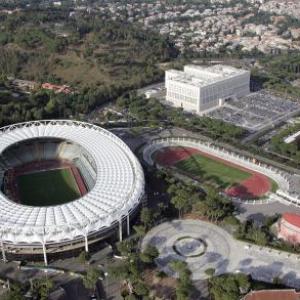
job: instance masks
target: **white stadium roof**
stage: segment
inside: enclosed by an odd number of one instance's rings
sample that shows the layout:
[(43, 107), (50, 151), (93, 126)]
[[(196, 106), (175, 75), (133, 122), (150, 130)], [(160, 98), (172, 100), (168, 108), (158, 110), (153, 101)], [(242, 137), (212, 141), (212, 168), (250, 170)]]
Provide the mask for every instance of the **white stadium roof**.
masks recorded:
[(48, 138), (59, 138), (68, 140), (78, 144), (88, 151), (95, 161), (97, 173), (95, 186), (83, 197), (68, 203), (55, 206), (36, 207), (21, 205), (10, 200), (0, 191), (0, 234), (4, 243), (20, 244), (51, 243), (60, 243), (93, 233), (109, 227), (114, 223), (130, 213), (138, 204), (144, 192), (144, 177), (142, 169), (138, 160), (125, 143), (108, 131), (94, 125), (82, 122), (63, 120), (50, 120), (48, 121), (34, 121), (7, 126), (0, 129), (0, 153), (13, 144), (27, 139), (43, 137)]

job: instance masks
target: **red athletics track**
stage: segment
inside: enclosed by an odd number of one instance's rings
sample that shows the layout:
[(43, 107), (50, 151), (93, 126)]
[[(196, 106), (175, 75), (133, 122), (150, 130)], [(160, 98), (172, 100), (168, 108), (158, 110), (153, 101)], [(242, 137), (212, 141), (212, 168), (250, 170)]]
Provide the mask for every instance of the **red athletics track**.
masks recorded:
[(264, 195), (271, 190), (271, 183), (268, 177), (262, 174), (240, 166), (238, 165), (219, 158), (212, 155), (207, 154), (197, 149), (188, 147), (167, 147), (155, 153), (155, 160), (160, 164), (166, 166), (171, 166), (183, 160), (187, 159), (191, 156), (195, 154), (199, 154), (213, 159), (221, 162), (226, 165), (245, 171), (253, 175), (249, 177), (249, 178), (240, 182), (236, 185), (228, 188), (225, 191), (226, 194), (232, 197), (238, 197), (244, 199), (256, 198), (260, 197)]
[(82, 196), (86, 194), (87, 193), (87, 189), (80, 174), (78, 169), (76, 167), (72, 166), (71, 169), (73, 175), (75, 179), (77, 185), (80, 192), (81, 197)]

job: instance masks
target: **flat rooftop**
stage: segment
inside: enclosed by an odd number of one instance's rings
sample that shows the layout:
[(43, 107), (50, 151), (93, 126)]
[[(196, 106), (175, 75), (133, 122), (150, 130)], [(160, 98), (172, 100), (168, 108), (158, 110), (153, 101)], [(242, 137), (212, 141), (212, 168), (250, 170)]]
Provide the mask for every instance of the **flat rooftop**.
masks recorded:
[(295, 141), (300, 135), (300, 131), (297, 132), (293, 134), (288, 136), (289, 137), (284, 138), (284, 142), (288, 144), (294, 142), (295, 142)]
[(199, 87), (205, 86), (211, 84), (233, 77), (244, 74), (249, 73), (247, 70), (239, 69), (230, 66), (222, 65), (215, 65), (207, 67), (196, 65), (187, 65), (184, 67), (184, 71), (175, 70), (173, 69), (167, 70), (168, 73), (173, 75), (172, 80), (188, 84)]

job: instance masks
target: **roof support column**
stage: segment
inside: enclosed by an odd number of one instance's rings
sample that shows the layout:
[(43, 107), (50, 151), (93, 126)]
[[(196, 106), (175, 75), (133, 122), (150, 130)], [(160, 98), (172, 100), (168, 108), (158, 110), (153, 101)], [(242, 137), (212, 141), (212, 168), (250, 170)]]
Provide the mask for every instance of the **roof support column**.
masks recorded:
[(128, 211), (127, 218), (127, 236), (130, 236), (130, 218), (129, 213)]
[(88, 237), (86, 232), (84, 236), (85, 242), (85, 252), (89, 252), (88, 243)]
[(122, 239), (122, 217), (119, 221), (119, 241), (122, 241), (123, 237)]
[(46, 246), (44, 242), (42, 242), (43, 252), (44, 259), (44, 263), (47, 268), (48, 265), (47, 257), (46, 250)]
[(6, 257), (5, 250), (2, 238), (1, 239), (1, 244), (2, 258), (3, 262), (6, 263), (7, 261)]

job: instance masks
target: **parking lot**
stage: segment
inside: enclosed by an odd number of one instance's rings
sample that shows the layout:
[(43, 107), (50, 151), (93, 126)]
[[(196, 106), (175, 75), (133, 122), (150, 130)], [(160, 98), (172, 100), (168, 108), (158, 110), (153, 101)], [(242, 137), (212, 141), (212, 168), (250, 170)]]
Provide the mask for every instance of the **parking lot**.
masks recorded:
[(300, 105), (297, 103), (271, 95), (265, 91), (259, 91), (261, 92), (252, 93), (242, 98), (236, 99), (231, 99), (225, 102), (224, 106), (210, 112), (208, 116), (241, 126), (252, 132), (260, 130), (267, 126), (274, 125), (279, 122), (283, 121), (300, 112)]

